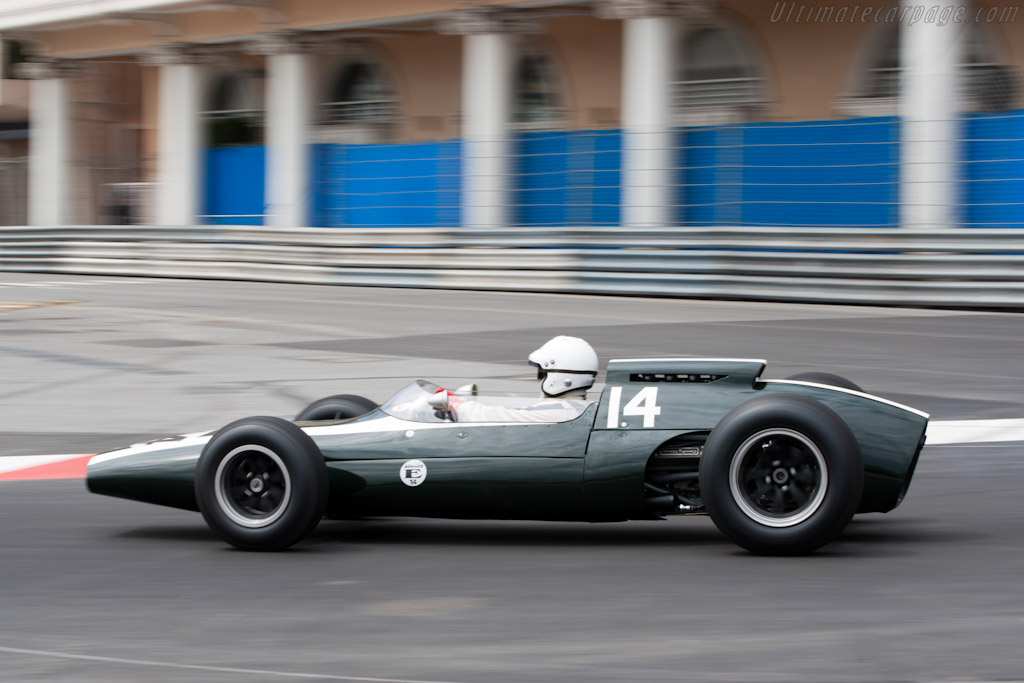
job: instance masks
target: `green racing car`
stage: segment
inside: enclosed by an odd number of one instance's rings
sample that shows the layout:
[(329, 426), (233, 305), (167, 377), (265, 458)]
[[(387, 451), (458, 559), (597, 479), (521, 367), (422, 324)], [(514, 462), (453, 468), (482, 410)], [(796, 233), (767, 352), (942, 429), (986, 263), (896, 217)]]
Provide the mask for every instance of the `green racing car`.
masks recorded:
[(157, 440), (94, 456), (88, 465), (87, 484), (91, 492), (201, 512), (208, 525), (230, 544), (245, 550), (281, 550), (301, 540), (324, 518), (403, 516), (464, 519), (545, 520), (600, 522), (661, 519), (676, 515), (709, 515), (727, 538), (755, 553), (773, 555), (806, 554), (838, 537), (855, 513), (892, 511), (904, 498), (923, 444), (928, 414), (867, 393), (837, 376), (811, 372), (785, 380), (762, 379), (764, 360), (671, 358), (610, 360), (604, 388), (595, 400), (566, 400), (547, 418), (533, 414), (529, 421), (468, 419), (458, 405), (465, 402), (511, 410), (531, 410), (532, 398), (451, 394), (426, 381), (415, 381), (380, 405), (359, 396), (340, 395), (318, 400), (292, 421), (274, 417), (249, 417), (216, 430)]

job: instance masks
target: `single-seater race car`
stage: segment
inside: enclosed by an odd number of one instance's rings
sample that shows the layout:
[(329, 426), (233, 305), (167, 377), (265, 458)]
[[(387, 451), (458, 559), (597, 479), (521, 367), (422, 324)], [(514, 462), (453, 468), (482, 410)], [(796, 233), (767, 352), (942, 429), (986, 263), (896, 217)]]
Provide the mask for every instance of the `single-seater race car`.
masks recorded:
[[(619, 359), (608, 363), (605, 387), (596, 400), (565, 401), (553, 420), (466, 422), (449, 404), (448, 394), (426, 381), (413, 382), (381, 405), (353, 395), (332, 396), (313, 403), (293, 421), (272, 417), (250, 417), (233, 422), (219, 430), (157, 440), (94, 456), (88, 465), (87, 486), (96, 493), (197, 511), (226, 542), (245, 550), (281, 550), (301, 540), (325, 517), (409, 516), (466, 519), (567, 520), (597, 522), (662, 519), (673, 515), (709, 515), (724, 535), (751, 552), (773, 555), (807, 554), (841, 534), (854, 513), (893, 511), (904, 498), (924, 442), (928, 414), (864, 392), (838, 376), (811, 372), (784, 380), (761, 380), (765, 361), (735, 359)], [(478, 395), (467, 400), (529, 412), (531, 399)]]

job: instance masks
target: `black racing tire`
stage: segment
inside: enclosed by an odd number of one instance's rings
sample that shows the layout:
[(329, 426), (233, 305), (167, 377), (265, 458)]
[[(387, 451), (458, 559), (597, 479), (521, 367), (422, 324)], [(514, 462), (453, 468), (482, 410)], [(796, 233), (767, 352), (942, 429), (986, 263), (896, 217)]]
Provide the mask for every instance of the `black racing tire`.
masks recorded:
[(203, 449), (195, 473), (195, 496), (206, 523), (227, 542), (242, 550), (276, 551), (289, 547), (310, 533), (324, 516), (329, 496), (328, 472), (323, 457), (314, 441), (292, 422), (274, 417), (250, 417), (232, 423), (219, 430)]
[(859, 506), (863, 485), (863, 466), (858, 443), (848, 426), (834, 411), (817, 402), (801, 396), (775, 394), (754, 398), (729, 412), (710, 433), (699, 464), (699, 479), (703, 500), (716, 526), (735, 543), (754, 553), (768, 555), (806, 555), (831, 541), (842, 532)]
[(805, 372), (790, 376), (786, 379), (790, 380), (807, 382), (821, 384), (861, 392), (864, 390), (853, 382), (845, 378), (834, 374), (821, 372)]
[(362, 416), (376, 409), (378, 405), (369, 399), (357, 395), (341, 394), (327, 397), (313, 402), (298, 414), (294, 421), (326, 421), (346, 419)]

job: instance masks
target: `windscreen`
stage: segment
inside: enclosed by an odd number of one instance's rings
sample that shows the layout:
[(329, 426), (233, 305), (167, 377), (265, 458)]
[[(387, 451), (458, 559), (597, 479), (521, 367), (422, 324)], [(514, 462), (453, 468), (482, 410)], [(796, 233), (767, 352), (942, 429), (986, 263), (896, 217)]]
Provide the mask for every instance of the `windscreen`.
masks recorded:
[(445, 422), (445, 418), (426, 403), (427, 399), (438, 391), (439, 387), (435, 384), (422, 380), (417, 380), (401, 390), (380, 407), (381, 411), (388, 415), (411, 421), (424, 422)]

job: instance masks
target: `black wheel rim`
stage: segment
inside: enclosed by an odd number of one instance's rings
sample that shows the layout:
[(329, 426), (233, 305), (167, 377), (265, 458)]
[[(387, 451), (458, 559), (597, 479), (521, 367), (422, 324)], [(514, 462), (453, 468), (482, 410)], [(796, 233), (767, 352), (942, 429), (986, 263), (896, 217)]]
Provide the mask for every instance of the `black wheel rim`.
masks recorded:
[(235, 523), (248, 528), (258, 528), (270, 525), (283, 514), (290, 500), (292, 488), (288, 471), (280, 457), (270, 449), (259, 445), (245, 445), (234, 449), (225, 456), (219, 465), (215, 476), (217, 501), (223, 512)]
[(730, 488), (735, 502), (748, 517), (763, 525), (777, 528), (794, 526), (809, 519), (822, 504), (828, 485), (828, 468), (820, 448), (806, 435), (790, 429), (775, 428), (761, 431), (745, 440), (734, 453), (730, 469)]

